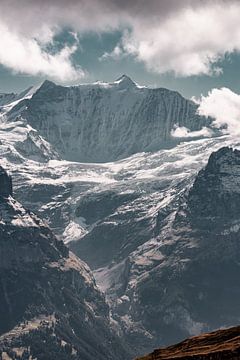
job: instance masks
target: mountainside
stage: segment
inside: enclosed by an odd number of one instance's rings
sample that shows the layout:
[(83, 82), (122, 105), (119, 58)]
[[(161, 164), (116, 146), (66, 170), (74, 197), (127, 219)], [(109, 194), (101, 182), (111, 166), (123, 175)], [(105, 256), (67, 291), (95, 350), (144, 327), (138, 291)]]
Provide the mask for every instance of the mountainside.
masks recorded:
[(239, 345), (240, 341), (240, 326), (227, 329), (217, 331), (193, 337), (182, 342), (178, 344), (161, 349), (156, 350), (152, 353), (137, 360), (161, 360), (180, 359), (185, 360), (189, 359), (204, 360), (218, 360), (223, 359), (236, 360), (240, 358), (240, 349)]
[(112, 329), (109, 314), (109, 310), (103, 295), (99, 291), (89, 268), (68, 250), (62, 241), (58, 240), (46, 225), (36, 216), (11, 197), (12, 191), (11, 179), (4, 170), (0, 168), (0, 319), (0, 353), (4, 358), (15, 359), (17, 355), (21, 359), (30, 359), (34, 358), (47, 360), (60, 359), (128, 359), (129, 355), (127, 347), (123, 345)]
[(6, 105), (6, 104), (15, 100), (16, 94), (12, 93), (0, 93), (0, 106)]
[(70, 87), (60, 86), (46, 80), (39, 89), (30, 98), (26, 98), (15, 105), (7, 115), (9, 119), (13, 119), (20, 114), (22, 119), (26, 120), (28, 124), (38, 131), (42, 137), (55, 147), (62, 158), (73, 161), (90, 162), (102, 162), (111, 161), (128, 156), (135, 153), (145, 151), (154, 151), (174, 143), (171, 133), (175, 125), (184, 126), (192, 130), (199, 130), (210, 121), (196, 114), (197, 106), (192, 101), (184, 99), (179, 93), (162, 88), (154, 89), (139, 86), (125, 75), (113, 83), (100, 83)]
[[(89, 222), (98, 220), (89, 232), (78, 241), (70, 244), (71, 249), (84, 258), (95, 271), (95, 275), (98, 282), (106, 292), (115, 318), (125, 329), (134, 344), (141, 343), (148, 338), (148, 348), (180, 340), (187, 336), (219, 327), (237, 324), (240, 320), (240, 308), (238, 300), (240, 295), (239, 270), (239, 258), (240, 254), (239, 239), (239, 170), (240, 152), (225, 146), (211, 155), (206, 167), (200, 171), (195, 180), (183, 173), (183, 178), (179, 177), (179, 172), (168, 174), (172, 181), (167, 182), (167, 175), (160, 182), (152, 182), (151, 194), (133, 193), (129, 191), (127, 203), (123, 195), (115, 195), (115, 201), (111, 193), (98, 195), (94, 202), (93, 196), (81, 201), (78, 210)], [(99, 212), (104, 219), (93, 219), (99, 213), (98, 209), (108, 209), (112, 200), (118, 209), (111, 210), (107, 213)], [(94, 203), (98, 205), (94, 210)]]

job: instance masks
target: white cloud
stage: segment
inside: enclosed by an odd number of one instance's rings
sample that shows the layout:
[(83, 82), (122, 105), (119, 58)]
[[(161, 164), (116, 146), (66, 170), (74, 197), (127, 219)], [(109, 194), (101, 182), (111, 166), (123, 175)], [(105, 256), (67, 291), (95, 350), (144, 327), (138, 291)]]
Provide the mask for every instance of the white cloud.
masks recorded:
[(239, 20), (240, 6), (240, 2), (219, 2), (213, 1), (196, 8), (190, 7), (184, 8), (173, 14), (169, 15), (165, 20), (142, 23), (137, 20), (133, 21), (132, 28), (122, 40), (122, 46), (125, 52), (133, 55), (138, 60), (144, 63), (150, 71), (154, 71), (158, 73), (173, 72), (178, 76), (186, 76), (208, 74), (206, 75), (218, 74), (222, 71), (216, 63), (224, 57), (226, 53), (231, 53), (235, 51), (240, 51), (240, 25)]
[(192, 131), (186, 127), (182, 126), (184, 127), (175, 126), (173, 130), (172, 128), (171, 135), (172, 137), (179, 138), (190, 138), (207, 137), (211, 137), (213, 134), (212, 130), (206, 127), (204, 127), (200, 130), (194, 131)]
[(54, 55), (49, 53), (41, 48), (41, 43), (49, 42), (52, 38), (52, 33), (48, 32), (42, 33), (42, 37), (37, 42), (37, 39), (29, 37), (19, 33), (15, 33), (9, 30), (5, 25), (0, 22), (0, 32), (1, 36), (0, 47), (0, 63), (5, 66), (16, 72), (34, 75), (44, 75), (62, 81), (72, 80), (83, 76), (83, 71), (74, 67), (71, 63), (71, 56), (76, 49), (76, 45), (70, 47), (66, 46)]
[(100, 61), (102, 61), (110, 58), (115, 60), (119, 60), (124, 57), (124, 53), (122, 49), (118, 44), (113, 50), (112, 52), (109, 52), (111, 53), (106, 52), (100, 57), (99, 58)]
[(217, 128), (222, 129), (223, 133), (229, 133), (233, 135), (240, 135), (240, 96), (227, 88), (223, 88), (219, 89), (213, 89), (209, 92), (207, 96), (202, 96), (200, 100), (200, 105), (198, 111), (200, 115), (209, 116), (214, 118), (213, 126)]
[[(0, 0), (1, 23), (1, 37), (4, 31), (5, 40), (9, 39), (9, 44), (7, 48), (0, 42), (1, 63), (16, 71), (53, 76), (61, 80), (79, 78), (84, 72), (73, 67), (71, 56), (76, 47), (66, 47), (62, 52), (52, 55), (42, 45), (53, 41), (54, 35), (60, 29), (67, 27), (82, 35), (90, 31), (99, 34), (119, 30), (123, 33), (120, 43), (109, 53), (104, 53), (100, 60), (109, 58), (118, 59), (128, 55), (145, 64), (148, 70), (158, 73), (173, 72), (178, 76), (186, 76), (206, 74), (211, 75), (221, 72), (218, 62), (227, 54), (240, 51), (240, 24), (239, 20), (240, 2), (233, 0), (226, 1), (222, 0), (160, 0), (139, 1), (117, 0), (44, 0), (40, 1), (32, 0)], [(20, 55), (21, 63), (16, 65), (16, 57)], [(4, 49), (10, 55), (4, 55)]]

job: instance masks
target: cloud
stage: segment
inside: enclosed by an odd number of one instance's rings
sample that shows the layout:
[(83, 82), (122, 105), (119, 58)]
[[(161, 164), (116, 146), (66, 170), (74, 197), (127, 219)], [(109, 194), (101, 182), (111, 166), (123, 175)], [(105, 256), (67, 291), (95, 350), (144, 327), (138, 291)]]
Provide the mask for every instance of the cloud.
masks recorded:
[(103, 60), (110, 59), (119, 60), (123, 58), (124, 57), (124, 53), (122, 48), (118, 45), (113, 49), (112, 53), (111, 51), (110, 53), (106, 52), (100, 57), (99, 58), (100, 61), (105, 61)]
[(184, 7), (177, 12), (169, 14), (167, 18), (157, 22), (143, 24), (137, 20), (133, 22), (133, 28), (122, 38), (121, 45), (125, 52), (134, 56), (139, 61), (144, 63), (149, 70), (158, 73), (174, 72), (177, 76), (208, 75), (218, 74), (222, 71), (218, 64), (220, 60), (224, 59), (225, 54), (240, 50), (240, 25), (239, 21), (240, 3), (230, 2), (213, 1), (205, 4), (201, 7)]
[(196, 131), (192, 131), (186, 127), (182, 126), (184, 127), (175, 126), (174, 129), (171, 130), (171, 136), (177, 138), (192, 138), (207, 137), (211, 137), (213, 134), (212, 130), (206, 127), (204, 127), (200, 130)]
[(216, 128), (221, 129), (223, 133), (228, 133), (232, 135), (240, 135), (240, 95), (235, 93), (227, 88), (223, 88), (219, 89), (213, 89), (209, 92), (207, 96), (201, 96), (200, 103), (198, 111), (200, 115), (209, 116), (214, 118), (213, 124)]
[(131, 55), (138, 61), (143, 63), (149, 71), (160, 73), (172, 72), (177, 76), (210, 75), (219, 75), (222, 71), (220, 64), (227, 54), (240, 51), (240, 25), (239, 21), (240, 5), (239, 1), (194, 1), (186, 1), (170, 2), (168, 6), (165, 2), (147, 2), (148, 8), (144, 16), (144, 12), (136, 13), (135, 17), (130, 13), (128, 32), (126, 30), (120, 42), (113, 51), (105, 55), (106, 59), (110, 57), (117, 59), (124, 54)]
[[(219, 64), (226, 54), (240, 51), (240, 25), (239, 20), (240, 2), (232, 0), (215, 0), (211, 1), (203, 0), (140, 0), (136, 1), (122, 0), (40, 0), (0, 0), (0, 7), (1, 17), (0, 21), (1, 35), (4, 31), (5, 45), (0, 41), (0, 63), (16, 71), (33, 74), (43, 74), (58, 78), (63, 81), (70, 79), (81, 78), (84, 74), (83, 70), (75, 68), (72, 61), (72, 55), (77, 46), (67, 46), (61, 51), (53, 55), (46, 50), (46, 44), (54, 43), (54, 36), (62, 29), (67, 27), (82, 35), (89, 32), (100, 34), (117, 30), (122, 32), (121, 42), (109, 53), (104, 52), (100, 60), (112, 58), (116, 60), (127, 55), (144, 64), (148, 70), (158, 73), (172, 72), (178, 76), (206, 75), (218, 74), (222, 71)], [(16, 57), (20, 55), (21, 62), (16, 65)], [(9, 52), (9, 56), (3, 55), (4, 51)], [(5, 43), (9, 43), (7, 49)]]
[[(1, 35), (0, 48), (0, 63), (16, 72), (34, 75), (46, 75), (59, 80), (64, 81), (82, 77), (83, 73), (81, 69), (74, 68), (71, 63), (70, 59), (72, 54), (76, 49), (76, 44), (70, 47), (66, 46), (53, 55), (42, 49), (40, 44), (36, 39), (27, 37), (10, 31), (4, 25), (0, 23), (0, 31)], [(44, 41), (46, 41), (45, 37)]]

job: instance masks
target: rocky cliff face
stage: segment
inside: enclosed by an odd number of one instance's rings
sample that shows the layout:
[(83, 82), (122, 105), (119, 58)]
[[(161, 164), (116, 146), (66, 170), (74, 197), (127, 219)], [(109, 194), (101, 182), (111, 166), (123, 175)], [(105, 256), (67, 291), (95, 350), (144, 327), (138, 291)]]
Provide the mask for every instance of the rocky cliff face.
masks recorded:
[(137, 359), (140, 360), (161, 360), (180, 359), (185, 360), (189, 359), (198, 360), (222, 360), (220, 359), (236, 360), (240, 358), (240, 351), (239, 347), (240, 335), (240, 326), (227, 329), (217, 331), (193, 337), (182, 342), (178, 344), (170, 346), (166, 348), (159, 349), (148, 355)]
[(198, 130), (208, 123), (207, 119), (196, 114), (197, 106), (192, 102), (183, 98), (179, 93), (162, 88), (154, 89), (139, 86), (126, 76), (122, 77), (113, 83), (100, 83), (70, 87), (59, 86), (49, 81), (44, 82), (42, 86), (36, 91), (30, 99), (26, 99), (14, 106), (8, 114), (9, 119), (13, 119), (20, 112), (23, 119), (35, 129), (39, 131), (40, 135), (57, 149), (61, 157), (65, 159), (84, 162), (103, 162), (110, 161), (125, 157), (138, 152), (156, 150), (169, 145), (173, 142), (170, 134), (175, 124), (186, 127), (192, 130)]
[(5, 197), (9, 197), (7, 196), (12, 195), (12, 180), (11, 178), (4, 169), (0, 166), (0, 196)]
[(103, 296), (98, 289), (89, 268), (68, 250), (64, 244), (56, 238), (47, 226), (35, 215), (27, 210), (19, 203), (11, 197), (11, 179), (2, 168), (0, 175), (1, 193), (5, 195), (0, 197), (0, 338), (0, 353), (8, 353), (8, 359), (20, 354), (25, 359), (35, 358), (48, 359), (116, 359), (125, 359), (129, 357), (127, 350), (111, 329), (111, 324), (108, 307)]
[(239, 219), (240, 203), (240, 151), (224, 147), (217, 152), (212, 154), (209, 159), (207, 166), (199, 173), (194, 185), (189, 194), (188, 203), (191, 216), (197, 218), (199, 222), (203, 219), (207, 219), (210, 223), (214, 220), (215, 222), (219, 220), (220, 224), (224, 219), (224, 223), (233, 221)]

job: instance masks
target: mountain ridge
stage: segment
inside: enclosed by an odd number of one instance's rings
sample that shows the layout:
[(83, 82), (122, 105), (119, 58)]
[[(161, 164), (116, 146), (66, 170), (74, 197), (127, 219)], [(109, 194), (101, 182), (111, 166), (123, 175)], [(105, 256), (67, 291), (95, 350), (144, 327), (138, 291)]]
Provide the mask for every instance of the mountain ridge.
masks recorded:
[(105, 162), (114, 161), (142, 151), (154, 151), (166, 147), (173, 146), (178, 140), (170, 135), (175, 125), (187, 127), (191, 131), (198, 131), (203, 127), (210, 124), (211, 120), (197, 114), (197, 105), (190, 100), (185, 99), (177, 92), (163, 88), (155, 89), (140, 86), (134, 83), (128, 76), (124, 75), (112, 83), (97, 83), (66, 87), (54, 84), (52, 81), (46, 80), (31, 97), (25, 99), (14, 106), (6, 114), (6, 119), (13, 120), (16, 116), (20, 117), (36, 130), (47, 141), (56, 149), (61, 157), (67, 160), (86, 162)]
[(151, 354), (141, 357), (140, 357), (135, 360), (162, 360), (179, 359), (186, 360), (190, 359), (203, 360), (218, 360), (222, 359), (235, 360), (239, 359), (240, 353), (240, 349), (239, 345), (240, 339), (240, 326), (236, 327), (233, 327), (226, 329), (217, 330), (213, 332), (199, 335), (185, 340), (175, 345), (170, 346), (166, 348), (158, 349), (154, 350)]

